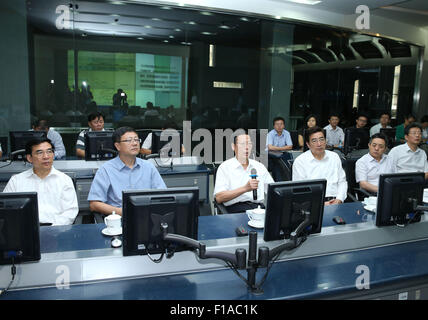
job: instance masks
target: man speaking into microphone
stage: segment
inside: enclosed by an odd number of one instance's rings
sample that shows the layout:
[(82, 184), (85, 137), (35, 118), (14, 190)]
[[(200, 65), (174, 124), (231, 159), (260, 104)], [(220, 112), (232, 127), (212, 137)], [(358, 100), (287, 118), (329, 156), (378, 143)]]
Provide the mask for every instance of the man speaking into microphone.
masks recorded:
[(258, 204), (263, 208), (264, 192), (265, 183), (273, 183), (274, 181), (263, 164), (255, 160), (249, 159), (252, 147), (252, 143), (249, 135), (245, 134), (234, 137), (232, 147), (235, 153), (235, 157), (225, 161), (219, 167), (217, 171), (214, 192), (214, 196), (217, 202), (225, 205), (229, 213), (242, 213), (247, 210), (257, 208)]

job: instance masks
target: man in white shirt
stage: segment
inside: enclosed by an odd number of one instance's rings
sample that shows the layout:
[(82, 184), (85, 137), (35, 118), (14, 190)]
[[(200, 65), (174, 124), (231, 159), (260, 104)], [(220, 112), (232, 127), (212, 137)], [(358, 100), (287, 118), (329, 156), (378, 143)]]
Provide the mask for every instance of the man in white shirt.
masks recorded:
[(425, 172), (425, 179), (428, 179), (428, 165), (426, 153), (421, 149), (417, 146), (420, 144), (422, 137), (422, 129), (420, 125), (416, 123), (412, 123), (405, 127), (404, 131), (406, 143), (395, 147), (389, 152), (388, 157), (390, 158), (391, 164), (396, 173), (415, 172)]
[[(232, 146), (235, 153), (235, 157), (225, 161), (219, 167), (217, 171), (214, 192), (214, 197), (218, 203), (223, 203), (226, 207), (229, 213), (234, 213), (244, 212), (247, 210), (255, 208), (263, 203), (265, 188), (265, 183), (273, 183), (274, 181), (263, 164), (248, 158), (251, 152), (252, 144), (250, 137), (244, 133), (234, 138), (234, 142)], [(256, 172), (257, 177), (251, 178), (252, 170)], [(254, 198), (253, 190), (257, 191), (257, 198)]]
[(371, 127), (370, 132), (370, 136), (372, 136), (377, 133), (380, 133), (380, 129), (383, 128), (391, 128), (391, 126), (389, 126), (390, 120), (390, 116), (389, 112), (384, 111), (386, 112), (381, 113), (379, 121), (379, 123)]
[(47, 134), (47, 138), (51, 141), (54, 146), (55, 150), (54, 158), (57, 160), (60, 159), (64, 159), (66, 155), (66, 151), (61, 135), (56, 131), (50, 128), (49, 127), (47, 120), (39, 120), (34, 123), (33, 128), (34, 131), (45, 131)]
[(78, 137), (76, 144), (76, 154), (78, 157), (85, 158), (85, 133), (89, 131), (105, 131), (104, 126), (104, 116), (102, 113), (98, 112), (94, 112), (88, 115), (88, 124), (89, 128), (90, 129), (81, 131)]
[(331, 148), (333, 147), (337, 148), (343, 146), (344, 142), (344, 132), (342, 128), (338, 127), (338, 126), (340, 119), (338, 115), (336, 114), (331, 114), (328, 121), (329, 121), (329, 125), (323, 128), (326, 132), (326, 140), (327, 148)]
[(376, 193), (378, 191), (379, 175), (385, 173), (393, 173), (394, 171), (388, 158), (385, 152), (387, 144), (387, 140), (386, 136), (380, 133), (377, 133), (370, 137), (369, 146), (369, 153), (360, 158), (355, 165), (355, 178), (360, 187), (370, 192)]
[(79, 211), (76, 193), (71, 178), (53, 167), (54, 153), (54, 146), (49, 139), (43, 138), (29, 141), (26, 146), (26, 157), (28, 162), (32, 163), (33, 168), (11, 177), (3, 192), (37, 192), (39, 215), (39, 220), (41, 224), (63, 225), (69, 225), (73, 223)]
[(306, 130), (306, 135), (305, 140), (309, 150), (297, 157), (294, 161), (292, 171), (292, 180), (295, 181), (315, 179), (325, 179), (327, 180), (325, 205), (338, 204), (343, 203), (347, 196), (347, 184), (345, 172), (342, 167), (342, 163), (339, 156), (334, 152), (326, 150), (326, 140), (323, 129), (319, 127), (314, 127)]

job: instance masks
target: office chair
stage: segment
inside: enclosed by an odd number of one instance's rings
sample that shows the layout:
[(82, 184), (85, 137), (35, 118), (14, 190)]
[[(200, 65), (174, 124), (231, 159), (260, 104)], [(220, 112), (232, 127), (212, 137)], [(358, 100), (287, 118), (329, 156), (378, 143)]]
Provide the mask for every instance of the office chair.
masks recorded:
[(368, 191), (360, 187), (356, 181), (355, 174), (355, 165), (358, 158), (342, 158), (342, 166), (345, 172), (348, 185), (348, 189), (347, 193), (349, 201), (347, 202), (352, 202), (363, 201), (365, 197), (376, 196), (376, 194)]
[[(223, 204), (218, 203), (215, 199), (215, 197), (214, 196), (213, 202), (215, 215), (226, 214), (230, 213), (227, 210), (226, 206)], [(216, 175), (218, 167), (217, 165), (213, 163), (213, 168), (214, 172), (213, 176), (214, 184), (215, 187)]]

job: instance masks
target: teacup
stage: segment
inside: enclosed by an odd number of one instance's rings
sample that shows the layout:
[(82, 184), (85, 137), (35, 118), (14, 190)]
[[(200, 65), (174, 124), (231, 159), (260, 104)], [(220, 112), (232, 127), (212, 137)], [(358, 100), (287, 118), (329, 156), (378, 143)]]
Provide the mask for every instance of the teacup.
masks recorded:
[(104, 218), (104, 221), (108, 229), (117, 229), (121, 228), (121, 219), (122, 217), (120, 215), (113, 213)]
[(265, 209), (261, 209), (260, 207), (255, 209), (249, 210), (246, 211), (247, 214), (249, 219), (252, 220), (257, 223), (264, 223), (265, 217)]

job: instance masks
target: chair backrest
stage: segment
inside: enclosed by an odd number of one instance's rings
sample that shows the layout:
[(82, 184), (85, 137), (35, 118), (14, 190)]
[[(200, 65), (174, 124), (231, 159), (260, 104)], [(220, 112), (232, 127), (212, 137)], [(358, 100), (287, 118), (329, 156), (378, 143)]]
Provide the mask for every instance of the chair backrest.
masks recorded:
[(62, 172), (67, 175), (72, 179), (75, 190), (77, 191), (76, 186), (76, 172)]
[(0, 142), (2, 150), (3, 155), (5, 155), (5, 157), (8, 153), (8, 137), (0, 137)]
[(282, 180), (280, 181), (291, 181), (292, 179), (292, 168), (288, 162), (293, 160), (288, 160), (284, 161), (283, 159), (279, 158), (277, 159), (275, 159), (280, 169), (281, 175), (280, 179)]
[(298, 139), (298, 131), (296, 130), (292, 130), (288, 132), (290, 132), (291, 139), (293, 144), (293, 150), (298, 150), (300, 149)]
[(355, 158), (345, 158), (347, 159), (342, 158), (342, 166), (345, 172), (348, 185), (348, 192), (354, 193), (354, 188), (358, 187), (358, 184), (356, 183), (355, 172), (355, 166), (357, 159)]

